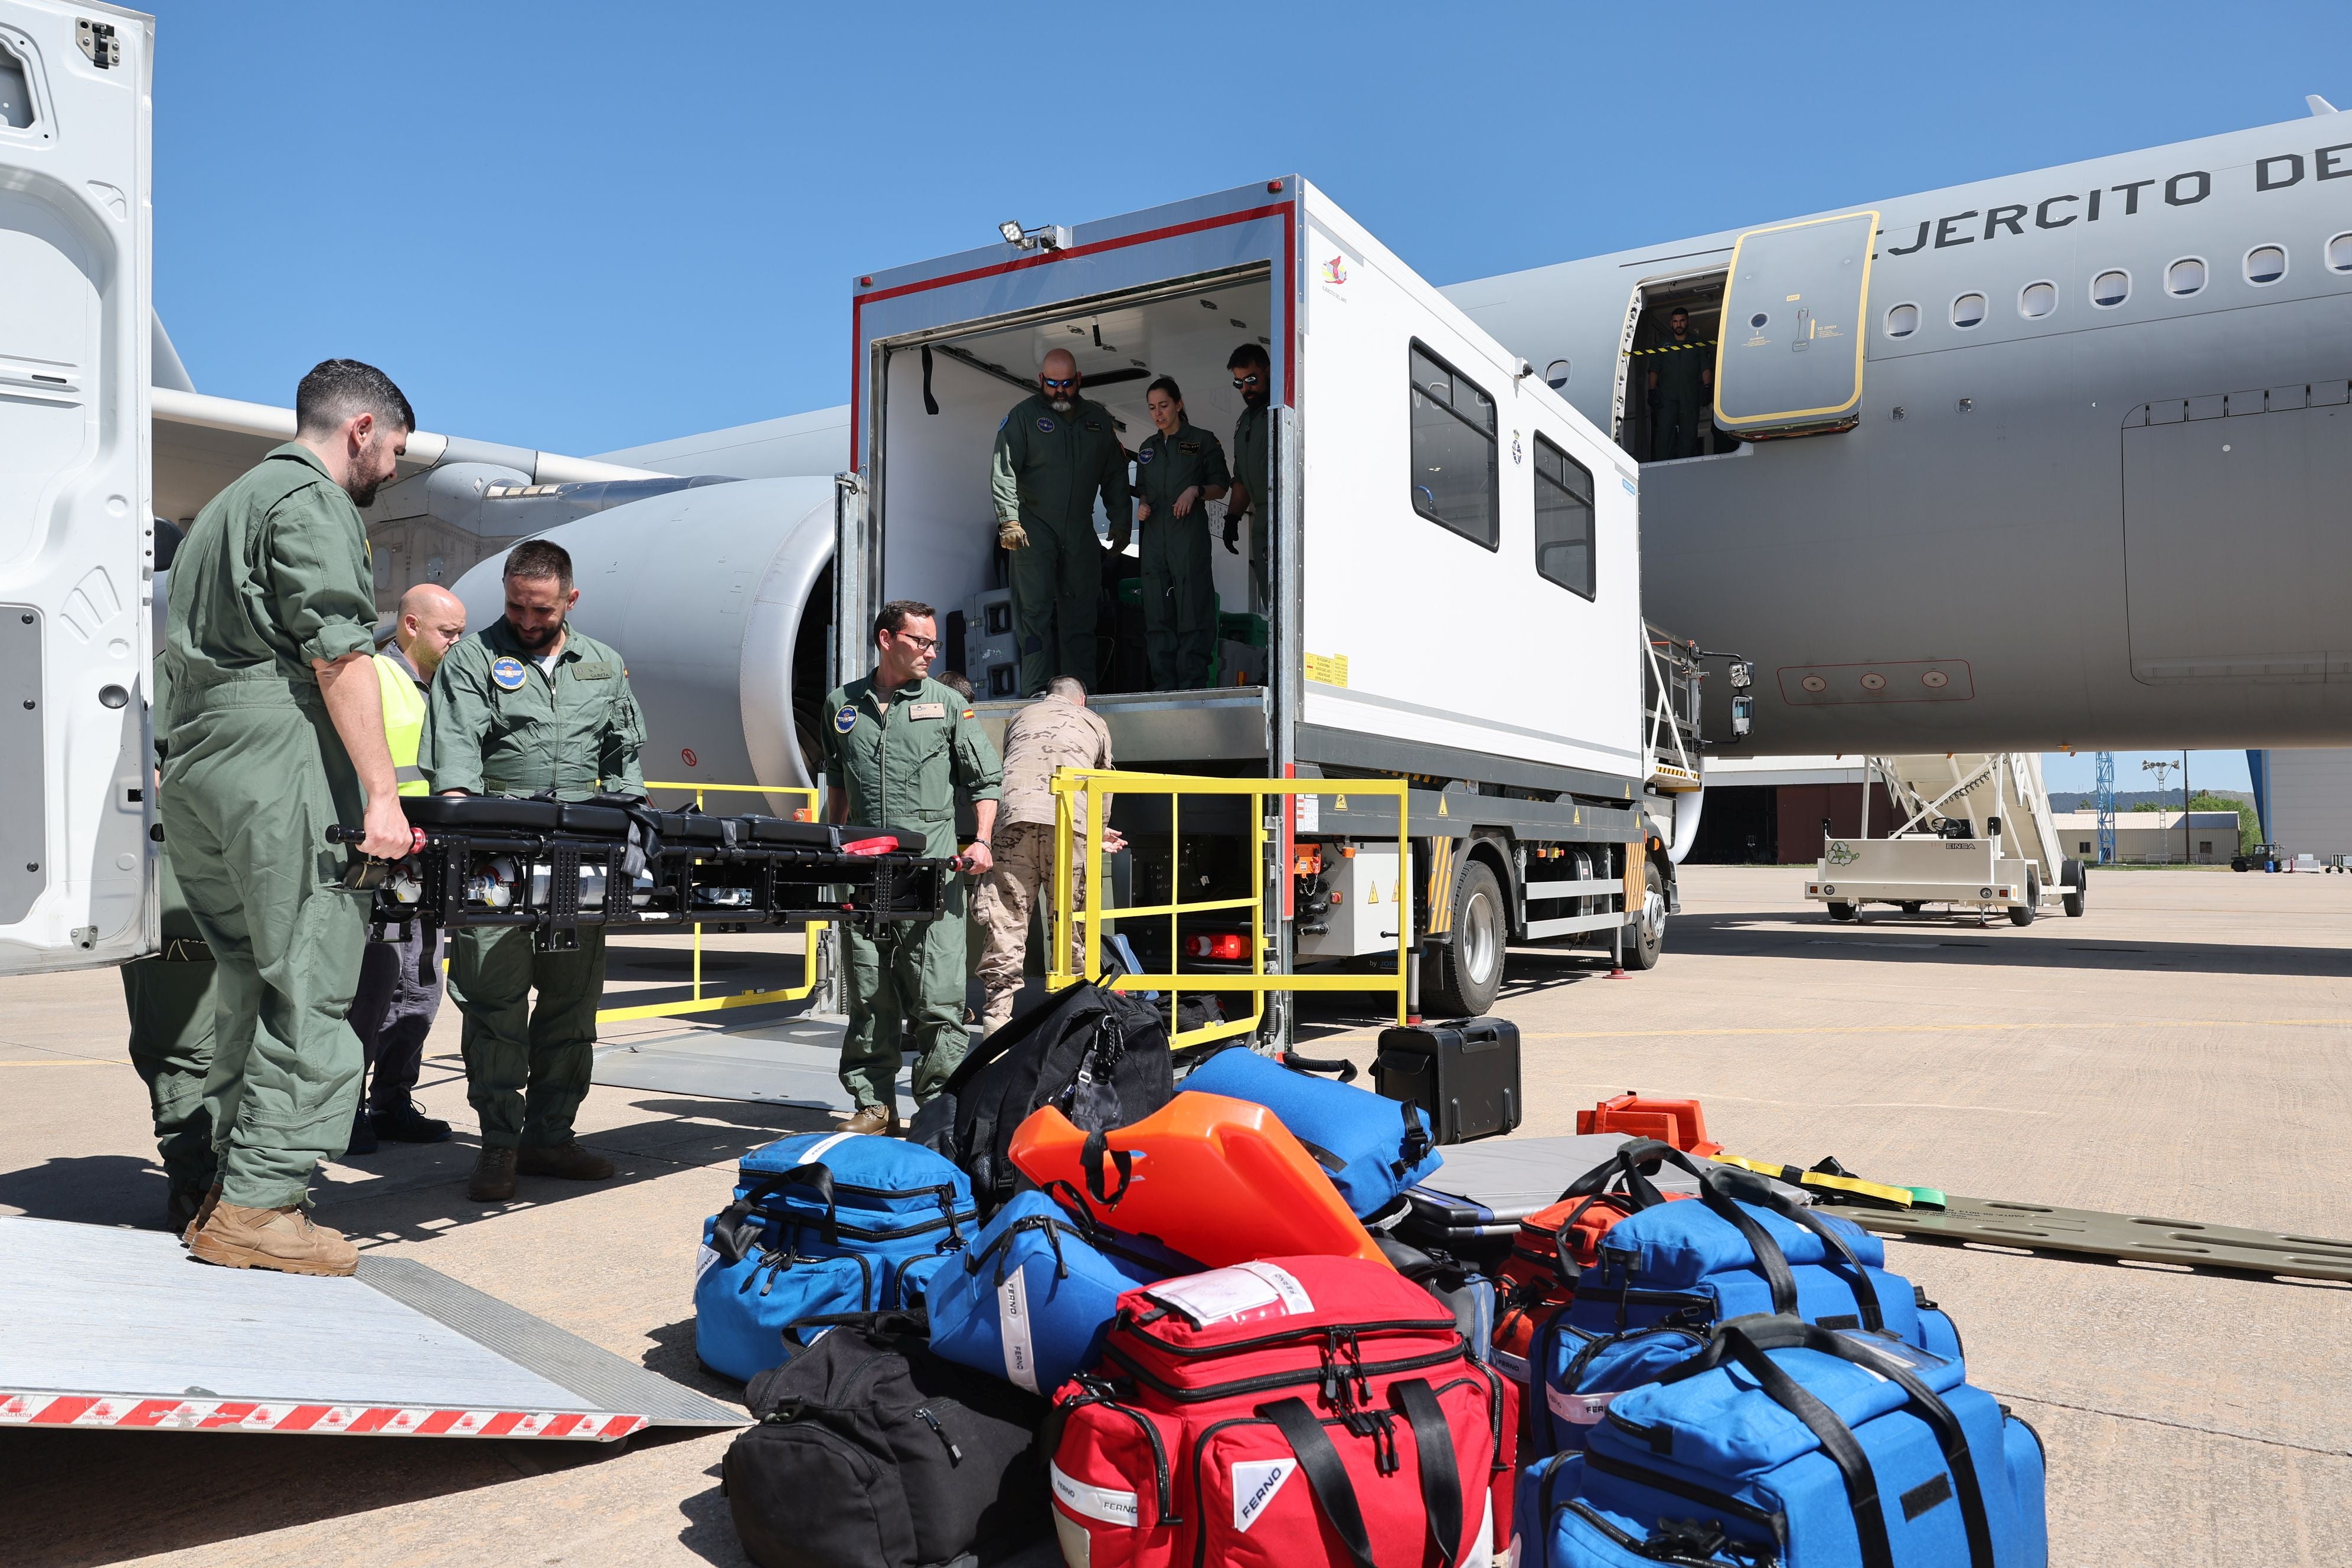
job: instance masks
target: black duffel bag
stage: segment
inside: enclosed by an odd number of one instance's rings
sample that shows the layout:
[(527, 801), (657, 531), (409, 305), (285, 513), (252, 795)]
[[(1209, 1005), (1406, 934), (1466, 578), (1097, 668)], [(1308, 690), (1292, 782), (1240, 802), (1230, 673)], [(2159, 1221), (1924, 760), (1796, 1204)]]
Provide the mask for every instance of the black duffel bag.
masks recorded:
[(970, 1177), (983, 1222), (1019, 1189), (1019, 1173), (1009, 1159), (1010, 1142), (1022, 1122), (1042, 1106), (1054, 1105), (1082, 1131), (1100, 1131), (1130, 1125), (1163, 1107), (1174, 1094), (1174, 1070), (1165, 1022), (1157, 1005), (1081, 979), (1002, 1028), (971, 1051), (938, 1095), (918, 1113), (908, 1135), (957, 1164)]
[(746, 1554), (762, 1568), (936, 1568), (944, 1564), (997, 1560), (1051, 1535), (1045, 1456), (1036, 1442), (1048, 1403), (1003, 1381), (932, 1356), (922, 1314), (889, 1312), (812, 1320), (795, 1329), (833, 1325), (793, 1358), (752, 1378), (747, 1401), (759, 1424), (740, 1432), (725, 1454), (721, 1476), (736, 1531)]

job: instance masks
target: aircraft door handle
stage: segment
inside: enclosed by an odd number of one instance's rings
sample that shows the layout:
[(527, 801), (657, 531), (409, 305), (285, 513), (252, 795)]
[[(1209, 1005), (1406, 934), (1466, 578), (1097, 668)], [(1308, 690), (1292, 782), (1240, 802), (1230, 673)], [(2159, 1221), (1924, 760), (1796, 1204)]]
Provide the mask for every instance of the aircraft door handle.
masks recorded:
[(1809, 308), (1801, 307), (1798, 311), (1791, 345), (1792, 352), (1803, 352), (1809, 344), (1811, 329), (1811, 313)]

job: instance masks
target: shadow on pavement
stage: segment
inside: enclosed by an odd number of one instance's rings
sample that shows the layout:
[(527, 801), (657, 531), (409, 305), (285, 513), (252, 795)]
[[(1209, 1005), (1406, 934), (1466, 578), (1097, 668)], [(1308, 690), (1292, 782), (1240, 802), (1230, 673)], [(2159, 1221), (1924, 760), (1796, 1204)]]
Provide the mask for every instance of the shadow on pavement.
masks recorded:
[(2352, 977), (2352, 948), (2157, 942), (2121, 942), (2098, 937), (2095, 910), (2079, 921), (2046, 916), (2030, 927), (2014, 927), (2005, 920), (1979, 927), (1971, 921), (1871, 910), (1859, 922), (1795, 921), (1785, 912), (1717, 912), (1677, 917), (1669, 928), (1668, 962), (1675, 950), (1731, 955), (1851, 960), (1861, 954), (1895, 962), (2010, 965), (2045, 968)]
[(152, 1161), (130, 1155), (55, 1156), (39, 1164), (0, 1173), (0, 1208), (13, 1208), (33, 1217), (104, 1226), (164, 1229), (164, 1206), (170, 1187), (160, 1166)]
[(721, 1489), (722, 1466), (715, 1464), (702, 1473), (711, 1481), (709, 1487), (680, 1500), (678, 1510), (686, 1521), (677, 1538), (680, 1545), (707, 1562), (733, 1568), (748, 1563), (736, 1536), (728, 1499)]

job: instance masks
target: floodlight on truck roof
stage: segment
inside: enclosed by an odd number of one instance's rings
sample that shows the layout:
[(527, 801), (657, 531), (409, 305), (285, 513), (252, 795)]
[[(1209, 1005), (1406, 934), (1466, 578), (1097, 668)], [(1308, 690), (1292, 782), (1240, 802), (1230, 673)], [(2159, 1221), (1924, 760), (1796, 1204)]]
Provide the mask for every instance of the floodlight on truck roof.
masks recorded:
[(1072, 231), (1067, 226), (1046, 225), (1026, 229), (1016, 220), (1005, 220), (998, 225), (998, 232), (1006, 242), (1024, 249), (1059, 250), (1068, 248), (1074, 242)]

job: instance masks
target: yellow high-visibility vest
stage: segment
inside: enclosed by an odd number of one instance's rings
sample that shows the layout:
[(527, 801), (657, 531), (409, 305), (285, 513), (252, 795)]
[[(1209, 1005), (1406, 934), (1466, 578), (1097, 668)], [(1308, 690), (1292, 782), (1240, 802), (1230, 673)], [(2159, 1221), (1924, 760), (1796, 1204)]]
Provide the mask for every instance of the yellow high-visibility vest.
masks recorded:
[(406, 668), (396, 659), (382, 653), (373, 657), (381, 689), (384, 730), (400, 795), (428, 795), (430, 787), (418, 763), (427, 702)]

